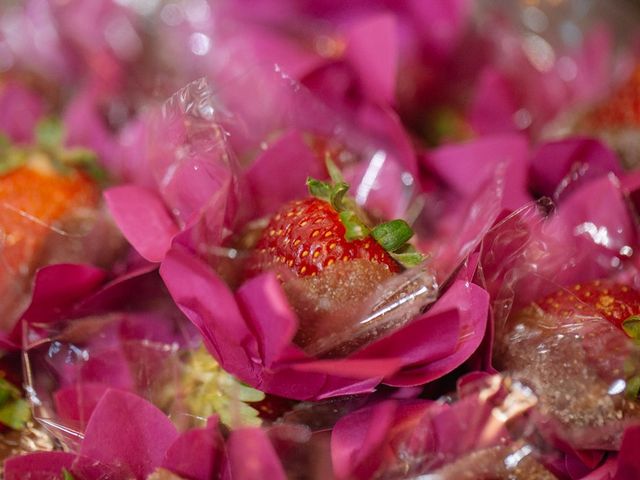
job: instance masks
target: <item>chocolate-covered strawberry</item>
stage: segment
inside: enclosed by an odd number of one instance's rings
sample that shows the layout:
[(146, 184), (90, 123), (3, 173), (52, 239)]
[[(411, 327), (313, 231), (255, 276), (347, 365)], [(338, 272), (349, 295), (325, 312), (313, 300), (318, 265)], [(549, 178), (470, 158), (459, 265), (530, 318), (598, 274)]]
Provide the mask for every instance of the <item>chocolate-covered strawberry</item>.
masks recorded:
[(638, 65), (629, 79), (606, 100), (581, 117), (576, 123), (575, 131), (600, 137), (613, 147), (619, 153), (624, 165), (628, 168), (636, 168), (640, 163), (640, 142), (639, 138), (640, 128), (640, 65)]
[(366, 308), (363, 302), (371, 296), (381, 284), (407, 267), (422, 262), (422, 256), (407, 242), (414, 233), (404, 220), (393, 220), (373, 227), (352, 198), (346, 195), (349, 187), (333, 164), (329, 162), (328, 167), (333, 181), (329, 183), (310, 178), (307, 182), (311, 197), (288, 203), (272, 216), (257, 242), (246, 267), (248, 277), (266, 271), (274, 271), (282, 281), (289, 299), (301, 322), (297, 342), (303, 346), (343, 328), (364, 315)]
[(512, 315), (504, 325), (498, 325), (493, 359), (496, 366), (531, 386), (539, 398), (541, 411), (554, 419), (562, 427), (556, 432), (577, 448), (594, 448), (613, 449), (618, 447), (625, 426), (640, 419), (640, 411), (637, 396), (640, 367), (640, 357), (630, 337), (635, 337), (636, 320), (640, 312), (640, 293), (632, 287), (607, 280), (598, 280), (574, 285), (545, 297)]
[(62, 146), (62, 133), (57, 123), (47, 122), (39, 127), (37, 145), (13, 145), (0, 137), (0, 227), (2, 246), (0, 254), (0, 315), (3, 320), (0, 324), (0, 328), (10, 327), (16, 313), (22, 308), (31, 275), (37, 267), (54, 262), (69, 261), (98, 260), (104, 258), (121, 244), (103, 228), (90, 248), (81, 240), (96, 223), (96, 211), (100, 202), (101, 191), (96, 177), (99, 173), (93, 153), (83, 149), (67, 149)]
[(609, 280), (596, 280), (577, 284), (568, 289), (561, 289), (537, 302), (538, 306), (547, 313), (566, 318), (578, 315), (599, 315), (615, 326), (624, 331), (630, 336), (634, 336), (633, 330), (636, 323), (640, 321), (640, 292), (633, 287)]

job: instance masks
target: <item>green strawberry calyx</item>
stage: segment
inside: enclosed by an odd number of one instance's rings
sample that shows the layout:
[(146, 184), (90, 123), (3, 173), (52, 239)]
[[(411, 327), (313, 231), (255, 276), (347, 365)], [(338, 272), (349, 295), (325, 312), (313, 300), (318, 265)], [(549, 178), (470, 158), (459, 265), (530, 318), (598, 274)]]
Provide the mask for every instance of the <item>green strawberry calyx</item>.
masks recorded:
[(307, 186), (311, 195), (322, 200), (327, 201), (338, 214), (341, 221), (345, 228), (345, 239), (349, 241), (360, 240), (370, 236), (378, 243), (401, 265), (406, 268), (417, 266), (425, 260), (425, 256), (419, 252), (408, 242), (412, 237), (414, 232), (407, 222), (401, 219), (397, 219), (382, 223), (372, 228), (363, 219), (367, 217), (353, 198), (347, 195), (350, 186), (345, 181), (339, 169), (331, 159), (327, 156), (326, 165), (331, 181), (327, 182), (310, 177), (306, 180)]
[(62, 124), (59, 119), (47, 118), (42, 120), (36, 125), (34, 134), (35, 140), (34, 145), (15, 145), (6, 137), (0, 134), (0, 175), (7, 174), (28, 164), (35, 155), (44, 154), (56, 171), (62, 174), (67, 174), (76, 169), (82, 170), (97, 183), (101, 184), (105, 183), (107, 178), (106, 173), (100, 166), (96, 155), (93, 151), (82, 147), (66, 147), (64, 143), (66, 135)]

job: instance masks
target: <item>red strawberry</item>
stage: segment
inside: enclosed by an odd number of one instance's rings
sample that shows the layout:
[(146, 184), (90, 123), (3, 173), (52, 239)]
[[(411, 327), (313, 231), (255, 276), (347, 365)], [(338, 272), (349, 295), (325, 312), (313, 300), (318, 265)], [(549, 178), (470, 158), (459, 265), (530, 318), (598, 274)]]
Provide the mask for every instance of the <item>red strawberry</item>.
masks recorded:
[(578, 284), (567, 290), (562, 289), (548, 296), (541, 301), (536, 303), (546, 312), (564, 317), (569, 317), (578, 314), (589, 315), (598, 314), (617, 327), (623, 330), (631, 337), (632, 333), (629, 328), (640, 315), (640, 292), (629, 286), (608, 280), (597, 280)]
[(309, 178), (307, 183), (313, 197), (288, 203), (272, 217), (258, 240), (246, 267), (247, 275), (252, 276), (268, 270), (276, 272), (301, 323), (297, 338), (298, 344), (305, 345), (347, 326), (362, 317), (364, 301), (370, 298), (380, 284), (407, 266), (419, 263), (423, 258), (405, 242), (414, 234), (403, 220), (395, 220), (370, 228), (365, 221), (354, 200), (345, 196), (348, 189), (336, 167), (329, 160), (328, 169), (335, 183), (330, 184)]
[[(100, 189), (94, 178), (87, 174), (86, 168), (95, 167), (93, 154), (83, 149), (68, 149), (63, 147), (58, 125), (51, 122), (41, 124), (37, 132), (38, 144), (33, 146), (13, 145), (0, 136), (0, 230), (2, 238), (0, 256), (0, 326), (5, 327), (4, 319), (8, 320), (21, 308), (29, 279), (34, 270), (46, 261), (47, 249), (59, 236), (56, 231), (64, 230), (65, 222), (75, 220), (72, 215), (96, 209), (100, 198)], [(65, 244), (71, 242), (65, 239)]]
[(638, 131), (640, 127), (640, 65), (638, 65), (630, 78), (604, 102), (588, 112), (577, 121), (575, 128), (577, 132), (595, 136), (603, 140), (618, 153), (623, 166), (629, 169), (637, 168), (640, 163), (640, 143)]
[(629, 80), (624, 84), (604, 103), (600, 105), (590, 112), (587, 115), (583, 120), (585, 127), (595, 130), (628, 127), (640, 127), (640, 65), (638, 65)]
[(251, 271), (254, 273), (286, 266), (300, 276), (313, 276), (321, 272), (336, 262), (361, 259), (386, 265), (391, 272), (400, 272), (400, 266), (379, 243), (369, 236), (351, 241), (345, 239), (346, 230), (336, 210), (326, 201), (312, 197), (286, 204), (269, 222), (257, 244), (251, 263)]
[(331, 161), (327, 166), (335, 182), (331, 184), (312, 179), (307, 181), (312, 197), (287, 203), (270, 220), (257, 242), (247, 268), (248, 274), (252, 276), (264, 271), (287, 269), (301, 277), (315, 276), (338, 262), (361, 260), (384, 265), (391, 272), (396, 273), (402, 270), (400, 263), (415, 263), (422, 258), (406, 244), (413, 234), (411, 228), (402, 220), (394, 220), (370, 229), (362, 218), (364, 216), (352, 199), (345, 197), (348, 187)]

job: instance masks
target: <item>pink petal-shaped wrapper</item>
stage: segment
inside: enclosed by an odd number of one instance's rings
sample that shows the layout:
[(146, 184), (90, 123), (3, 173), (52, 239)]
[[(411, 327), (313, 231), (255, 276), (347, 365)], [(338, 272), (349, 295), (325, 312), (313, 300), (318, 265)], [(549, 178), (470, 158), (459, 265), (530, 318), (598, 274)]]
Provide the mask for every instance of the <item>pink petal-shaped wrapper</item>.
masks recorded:
[[(564, 194), (569, 186), (574, 189), (578, 179), (582, 182), (593, 179), (611, 172), (617, 175), (622, 175), (622, 168), (615, 153), (596, 139), (584, 138), (570, 138), (543, 144), (538, 148), (531, 161), (531, 184), (538, 194), (552, 197), (556, 194)], [(566, 178), (571, 174), (577, 178)], [(568, 182), (571, 184), (562, 184)]]
[(83, 382), (81, 385), (64, 387), (55, 392), (54, 397), (56, 412), (63, 421), (77, 423), (83, 429), (100, 400), (108, 389), (109, 385), (98, 383)]
[(281, 293), (281, 287), (275, 275), (267, 273), (262, 276), (245, 282), (238, 291), (236, 296), (243, 308), (243, 312), (250, 327), (255, 334), (258, 342), (258, 347), (265, 367), (270, 368), (283, 356), (294, 337), (298, 327), (298, 322), (286, 299)]
[(640, 477), (640, 457), (638, 454), (638, 450), (640, 443), (640, 427), (630, 427), (624, 432), (621, 447), (617, 459), (617, 469), (613, 480), (633, 480)]
[(70, 471), (76, 456), (70, 453), (57, 451), (55, 452), (39, 452), (13, 457), (6, 460), (3, 465), (4, 479), (9, 480), (22, 480), (26, 479), (35, 480), (59, 480), (63, 469)]
[[(462, 279), (455, 283), (426, 315), (344, 359), (332, 360), (315, 360), (291, 343), (297, 323), (280, 285), (272, 273), (258, 276), (242, 285), (235, 298), (224, 283), (209, 267), (191, 253), (172, 248), (161, 267), (161, 274), (176, 303), (201, 332), (208, 348), (226, 370), (248, 383), (269, 393), (297, 399), (325, 398), (332, 395), (368, 392), (385, 378), (385, 383), (401, 386), (422, 384), (449, 372), (466, 360), (478, 347), (486, 328), (488, 301), (486, 291)], [(409, 368), (405, 376), (401, 370)]]
[(249, 381), (254, 378), (255, 361), (259, 356), (256, 340), (247, 326), (232, 294), (224, 283), (208, 266), (192, 255), (177, 248), (170, 251), (160, 268), (160, 273), (175, 302), (200, 331), (209, 348), (214, 351), (218, 360), (224, 368), (245, 381)]
[(410, 0), (405, 4), (410, 20), (416, 23), (416, 32), (412, 34), (424, 44), (424, 50), (437, 58), (441, 58), (454, 52), (466, 30), (466, 25), (471, 17), (473, 1), (465, 0), (438, 0), (426, 2), (419, 0)]
[(191, 429), (181, 434), (169, 448), (162, 463), (162, 467), (182, 477), (192, 480), (208, 480), (214, 478), (222, 468), (223, 459), (222, 455), (223, 449), (223, 440), (218, 430), (218, 421), (216, 417), (209, 418), (205, 428)]
[(399, 51), (397, 27), (395, 17), (390, 14), (382, 14), (362, 19), (348, 29), (345, 34), (347, 45), (344, 55), (356, 71), (365, 94), (373, 100), (382, 104), (392, 104), (395, 96), (396, 79)]
[(169, 249), (174, 236), (178, 233), (178, 228), (161, 199), (153, 192), (147, 189), (131, 185), (112, 187), (104, 192), (105, 200), (116, 223), (125, 237), (138, 252), (142, 256), (149, 261), (158, 262), (162, 260)]
[(39, 270), (34, 281), (34, 288), (31, 305), (24, 313), (22, 319), (27, 322), (40, 322), (44, 320), (50, 322), (58, 321), (68, 315), (70, 310), (79, 300), (83, 299), (98, 288), (104, 281), (106, 277), (106, 271), (91, 266), (83, 265), (60, 264), (45, 267)]
[(16, 142), (28, 142), (33, 140), (33, 134), (37, 121), (42, 117), (45, 112), (44, 102), (36, 95), (24, 87), (14, 82), (7, 82), (0, 86), (0, 133), (7, 136), (10, 139)]
[(73, 97), (72, 101), (67, 105), (63, 118), (66, 136), (65, 142), (68, 146), (89, 148), (96, 153), (101, 164), (107, 168), (115, 162), (114, 158), (119, 154), (117, 140), (113, 133), (109, 131), (107, 126), (99, 111), (100, 107), (98, 93), (90, 89), (86, 89)]
[[(484, 338), (487, 324), (489, 307), (489, 294), (479, 286), (462, 281), (456, 281), (436, 304), (429, 310), (427, 317), (431, 318), (456, 308), (460, 322), (457, 341), (453, 353), (432, 362), (416, 362), (409, 368), (400, 371), (389, 378), (385, 379), (384, 383), (393, 386), (409, 386), (425, 384), (442, 376), (459, 366), (475, 352)], [(434, 339), (430, 341), (438, 341)]]
[(333, 466), (337, 479), (371, 478), (378, 469), (384, 459), (382, 447), (388, 432), (394, 423), (397, 405), (394, 401), (380, 403), (370, 407), (361, 409), (342, 418), (338, 421), (333, 429), (331, 439), (331, 450)]
[(477, 192), (493, 176), (500, 165), (504, 165), (505, 170), (504, 175), (505, 181), (503, 197), (503, 207), (511, 209), (516, 209), (529, 202), (531, 198), (527, 191), (528, 157), (528, 140), (523, 136), (518, 134), (481, 137), (462, 145), (445, 145), (429, 153), (425, 157), (426, 166), (440, 177), (456, 192), (461, 195), (470, 196)]
[(96, 407), (88, 423), (80, 451), (81, 456), (109, 465), (117, 466), (122, 477), (131, 475), (141, 479), (152, 473), (161, 463), (169, 447), (178, 437), (178, 433), (169, 419), (156, 407), (135, 395), (115, 390), (108, 390)]
[(461, 321), (458, 310), (453, 309), (439, 312), (429, 312), (419, 318), (412, 320), (408, 325), (359, 351), (352, 357), (356, 359), (365, 358), (398, 358), (403, 366), (411, 366), (434, 362), (452, 355), (455, 351), (459, 338)]
[(270, 440), (264, 430), (256, 428), (241, 428), (232, 431), (227, 442), (227, 447), (230, 475), (229, 479), (261, 480), (265, 479), (276, 480), (286, 480), (287, 477)]
[[(257, 217), (273, 212), (289, 201), (307, 197), (306, 179), (310, 176), (319, 179), (325, 177), (323, 160), (311, 151), (300, 132), (293, 130), (284, 134), (255, 159), (245, 174), (245, 178), (253, 196), (256, 210), (253, 214)], [(282, 176), (286, 171), (286, 179)]]
[(514, 122), (514, 116), (518, 109), (518, 100), (507, 80), (502, 74), (491, 67), (487, 67), (481, 74), (468, 116), (473, 129), (482, 135), (490, 135), (504, 133), (515, 133), (519, 130)]

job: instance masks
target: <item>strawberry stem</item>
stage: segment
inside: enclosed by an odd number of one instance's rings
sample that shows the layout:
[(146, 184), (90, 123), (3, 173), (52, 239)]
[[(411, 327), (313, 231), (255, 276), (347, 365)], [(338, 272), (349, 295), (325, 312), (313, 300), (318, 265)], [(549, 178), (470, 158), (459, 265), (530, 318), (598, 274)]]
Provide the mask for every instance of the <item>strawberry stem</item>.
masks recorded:
[(337, 184), (342, 183), (346, 183), (343, 176), (341, 171), (333, 161), (329, 153), (325, 154), (325, 164), (330, 177), (333, 183)]

